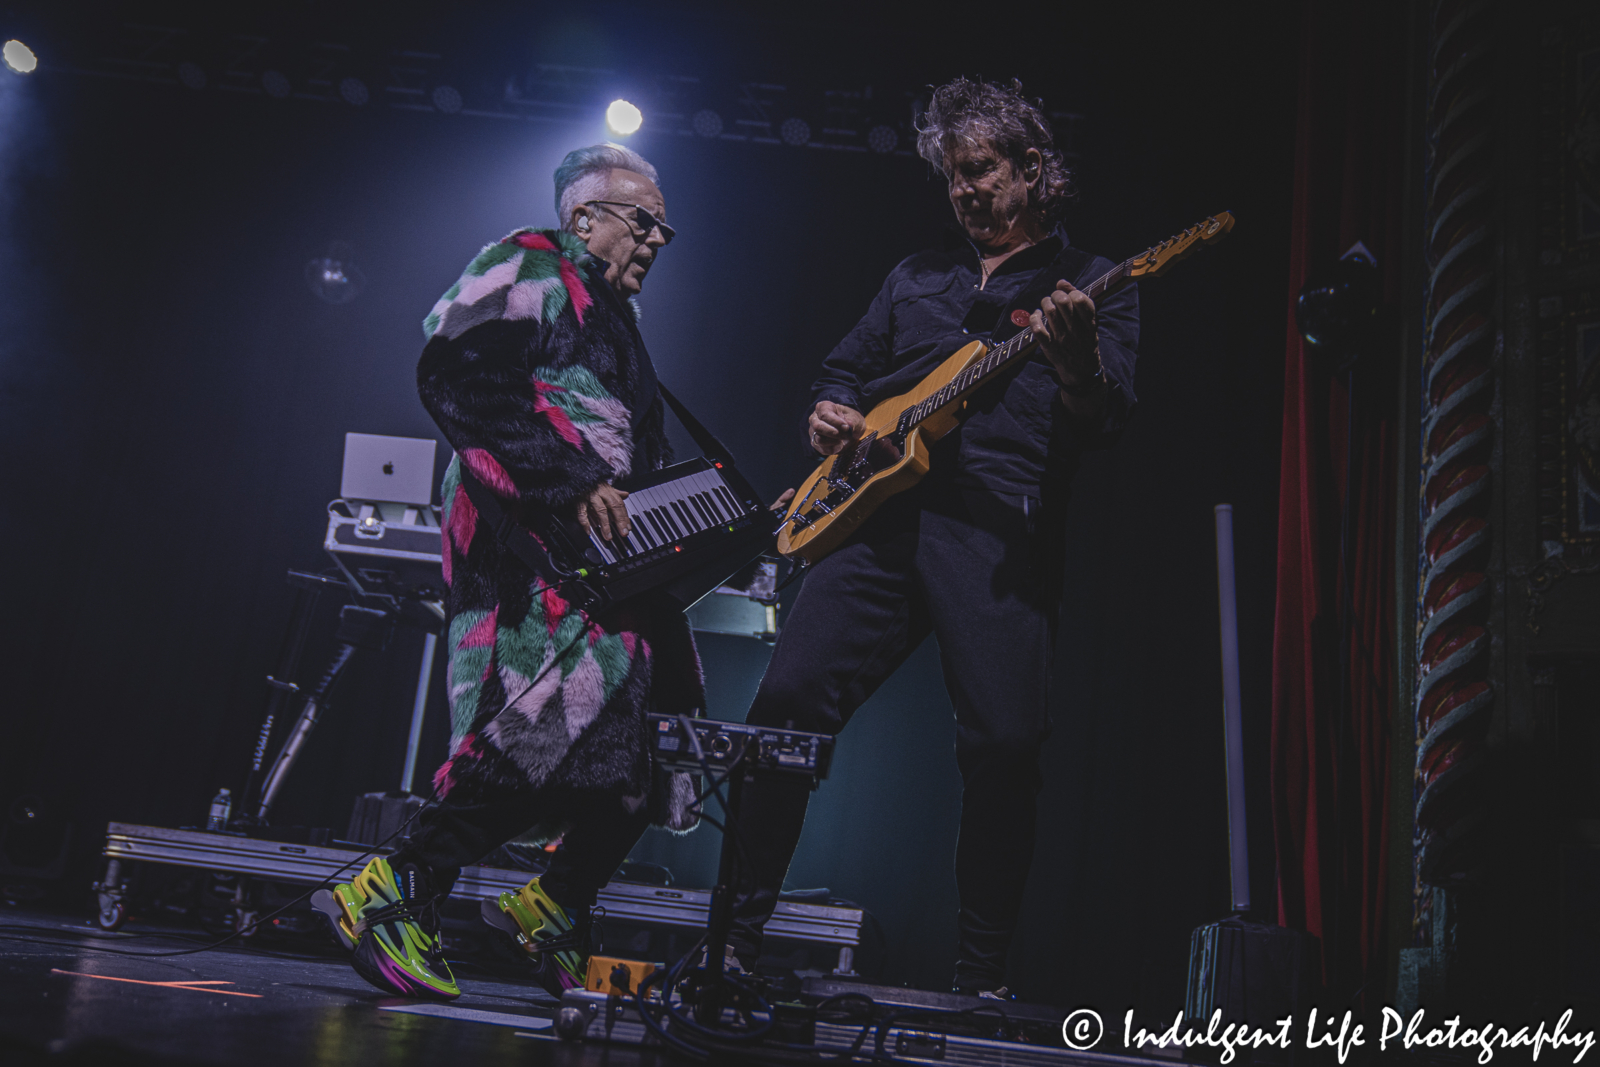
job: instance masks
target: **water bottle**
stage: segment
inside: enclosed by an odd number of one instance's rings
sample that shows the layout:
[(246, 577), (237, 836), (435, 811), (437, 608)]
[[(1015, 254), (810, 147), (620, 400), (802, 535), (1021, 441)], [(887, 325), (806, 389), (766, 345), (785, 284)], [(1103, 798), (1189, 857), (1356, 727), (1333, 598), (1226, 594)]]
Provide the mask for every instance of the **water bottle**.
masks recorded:
[(223, 787), (211, 801), (206, 829), (210, 832), (221, 832), (226, 831), (231, 811), (232, 800), (230, 790)]

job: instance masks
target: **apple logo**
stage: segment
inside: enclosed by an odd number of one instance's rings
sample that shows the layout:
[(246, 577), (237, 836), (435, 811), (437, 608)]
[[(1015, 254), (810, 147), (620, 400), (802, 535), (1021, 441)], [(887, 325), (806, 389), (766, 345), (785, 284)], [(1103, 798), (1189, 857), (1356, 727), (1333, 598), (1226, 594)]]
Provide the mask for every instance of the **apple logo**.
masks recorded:
[(393, 475), (394, 471), (394, 464), (391, 462), (387, 462), (383, 465), (382, 470), (385, 475)]

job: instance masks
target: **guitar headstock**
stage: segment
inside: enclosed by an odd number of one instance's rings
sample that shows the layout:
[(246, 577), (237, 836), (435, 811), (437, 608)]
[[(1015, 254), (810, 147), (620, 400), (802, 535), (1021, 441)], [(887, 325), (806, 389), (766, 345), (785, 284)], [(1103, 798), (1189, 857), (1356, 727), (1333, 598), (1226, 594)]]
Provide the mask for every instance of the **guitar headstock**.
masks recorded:
[(1174, 263), (1188, 254), (1198, 245), (1214, 243), (1231, 231), (1235, 221), (1230, 212), (1223, 212), (1208, 218), (1154, 246), (1128, 261), (1130, 277), (1146, 276), (1158, 276)]

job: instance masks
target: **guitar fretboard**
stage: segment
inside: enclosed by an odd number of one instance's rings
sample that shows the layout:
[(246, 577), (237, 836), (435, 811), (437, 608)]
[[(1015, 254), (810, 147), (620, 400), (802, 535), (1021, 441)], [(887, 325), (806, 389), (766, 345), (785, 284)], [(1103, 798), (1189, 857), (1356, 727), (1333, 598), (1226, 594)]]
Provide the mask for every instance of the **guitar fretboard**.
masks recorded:
[[(1021, 331), (1005, 342), (990, 350), (982, 359), (966, 368), (943, 387), (920, 402), (902, 412), (897, 424), (897, 432), (904, 434), (922, 420), (985, 382), (1016, 360), (1032, 354), (1038, 346), (1032, 327), (1024, 327)], [(1131, 281), (1133, 260), (1125, 260), (1081, 290), (1097, 305), (1102, 297), (1123, 287)]]

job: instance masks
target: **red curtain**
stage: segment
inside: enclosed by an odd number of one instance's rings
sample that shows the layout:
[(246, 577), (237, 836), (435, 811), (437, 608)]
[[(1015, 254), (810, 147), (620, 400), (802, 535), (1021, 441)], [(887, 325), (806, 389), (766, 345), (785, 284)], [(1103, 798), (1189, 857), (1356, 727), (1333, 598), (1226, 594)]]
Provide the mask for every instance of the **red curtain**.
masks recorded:
[[(1303, 285), (1360, 240), (1378, 259), (1386, 305), (1398, 301), (1406, 95), (1404, 6), (1381, 0), (1310, 0), (1304, 5), (1293, 195), (1279, 510), (1271, 754), (1279, 923), (1313, 933), (1322, 940), (1324, 977), (1334, 996), (1382, 996), (1384, 980), (1389, 790), (1389, 730), (1408, 728), (1409, 716), (1393, 707), (1392, 632), (1395, 464), (1395, 342), (1387, 337), (1355, 372), (1355, 440), (1348, 465), (1346, 428), (1350, 401), (1344, 377), (1309, 359), (1295, 325), (1293, 303)], [(1341, 535), (1346, 476), (1354, 478), (1349, 495), (1349, 612), (1344, 611)], [(1340, 636), (1349, 634), (1346, 708), (1340, 708)]]

